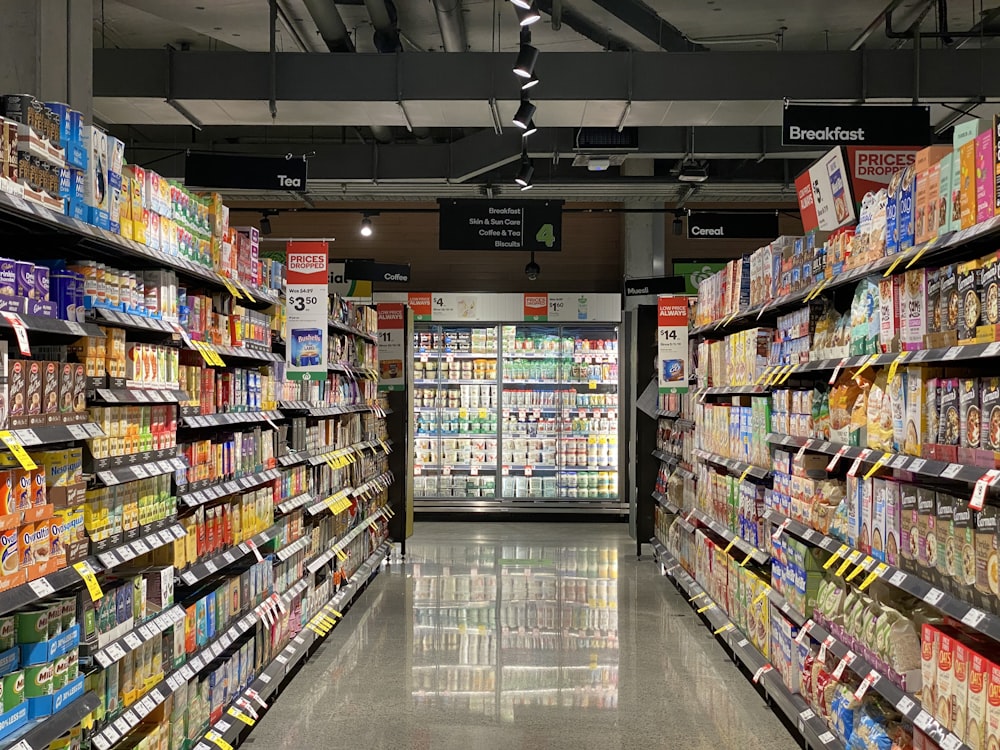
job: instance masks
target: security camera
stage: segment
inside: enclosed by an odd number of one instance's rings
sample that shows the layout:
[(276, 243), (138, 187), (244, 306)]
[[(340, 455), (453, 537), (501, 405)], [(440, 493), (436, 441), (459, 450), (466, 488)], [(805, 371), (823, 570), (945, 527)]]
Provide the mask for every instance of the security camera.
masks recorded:
[(534, 261), (534, 253), (532, 253), (531, 260), (525, 267), (524, 271), (529, 280), (533, 281), (537, 279), (541, 271), (540, 266)]

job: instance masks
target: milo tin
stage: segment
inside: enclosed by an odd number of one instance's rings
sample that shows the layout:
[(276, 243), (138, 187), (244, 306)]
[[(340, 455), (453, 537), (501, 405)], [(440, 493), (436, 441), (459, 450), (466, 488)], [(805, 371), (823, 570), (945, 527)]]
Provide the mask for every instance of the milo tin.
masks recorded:
[(53, 678), (54, 666), (52, 662), (25, 667), (24, 672), (24, 698), (30, 698), (43, 697), (51, 694), (53, 686)]
[(23, 669), (18, 669), (3, 676), (2, 681), (2, 709), (4, 713), (13, 710), (23, 702), (25, 689), (25, 674)]
[(65, 631), (73, 627), (77, 622), (77, 597), (68, 597), (56, 601), (61, 605), (61, 622), (62, 630)]
[(68, 663), (67, 670), (67, 682), (71, 682), (79, 676), (79, 648), (72, 648), (67, 654)]
[(48, 639), (51, 639), (58, 635), (62, 632), (62, 603), (58, 601), (48, 604), (48, 621), (47, 625)]
[(13, 647), (16, 643), (16, 621), (13, 615), (0, 617), (0, 651), (5, 651)]
[(48, 607), (16, 612), (16, 627), (17, 643), (38, 643), (48, 640), (49, 626), (48, 622), (50, 611)]
[(52, 680), (52, 692), (56, 692), (65, 687), (67, 681), (69, 658), (67, 654), (56, 658), (53, 663)]

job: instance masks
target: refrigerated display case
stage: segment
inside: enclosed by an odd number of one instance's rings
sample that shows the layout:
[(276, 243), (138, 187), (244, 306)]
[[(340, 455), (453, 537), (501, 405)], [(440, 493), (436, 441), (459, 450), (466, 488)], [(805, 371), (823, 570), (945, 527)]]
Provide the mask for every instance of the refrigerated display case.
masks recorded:
[(478, 510), (494, 508), (552, 511), (623, 512), (619, 492), (619, 405), (618, 326), (614, 324), (553, 325), (529, 323), (462, 326), (417, 323), (415, 328), (414, 399), (417, 425), (414, 479), (416, 509)]

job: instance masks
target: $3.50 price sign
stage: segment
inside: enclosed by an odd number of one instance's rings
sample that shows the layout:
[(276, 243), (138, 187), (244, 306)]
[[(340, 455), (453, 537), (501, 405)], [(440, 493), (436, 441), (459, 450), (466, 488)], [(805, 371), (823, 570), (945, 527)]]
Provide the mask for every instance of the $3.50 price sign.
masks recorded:
[(286, 308), (288, 339), (286, 350), (286, 366), (287, 378), (295, 380), (325, 379), (327, 370), (329, 300), (328, 295), (328, 247), (326, 242), (287, 242), (287, 273)]
[(659, 296), (657, 307), (657, 368), (658, 388), (660, 393), (685, 393), (688, 389), (688, 299), (682, 296)]

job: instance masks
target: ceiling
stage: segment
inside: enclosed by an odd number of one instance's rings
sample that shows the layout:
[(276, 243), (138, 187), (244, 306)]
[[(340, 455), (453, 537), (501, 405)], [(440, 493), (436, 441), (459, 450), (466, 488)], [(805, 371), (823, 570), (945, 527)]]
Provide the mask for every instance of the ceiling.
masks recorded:
[[(555, 169), (546, 187), (540, 183), (535, 193), (562, 197), (612, 195), (622, 199), (653, 195), (665, 200), (793, 198), (788, 182), (762, 166), (759, 170), (744, 149), (703, 152), (697, 128), (758, 129), (760, 159), (782, 159), (792, 178), (809, 154), (787, 154), (773, 147), (772, 129), (781, 122), (782, 96), (633, 97), (631, 76), (626, 90), (602, 96), (559, 96), (543, 75), (568, 53), (600, 55), (608, 51), (696, 53), (706, 63), (733, 52), (748, 55), (747, 60), (776, 60), (794, 69), (797, 54), (865, 49), (875, 55), (892, 50), (911, 67), (913, 40), (888, 38), (884, 12), (891, 9), (893, 29), (921, 31), (921, 50), (991, 48), (1000, 29), (1000, 0), (753, 0), (536, 0), (543, 19), (531, 27), (531, 43), (540, 50), (536, 122), (540, 128), (569, 133), (580, 125), (614, 128), (621, 123), (647, 130), (686, 132), (684, 149), (643, 149), (627, 158), (653, 160), (662, 179), (644, 187), (631, 180), (626, 169), (596, 175), (581, 169), (566, 175), (558, 163), (575, 155), (557, 146), (531, 156), (552, 158)], [(423, 55), (439, 55), (451, 40), (450, 51), (510, 53), (518, 49), (518, 26), (507, 0), (394, 0), (401, 55), (394, 74), (397, 88), (392, 95), (367, 98), (335, 92), (318, 97), (278, 98), (273, 114), (265, 95), (163, 95), (192, 53), (265, 53), (270, 47), (268, 0), (102, 0), (94, 2), (94, 47), (106, 51), (174, 49), (165, 65), (135, 66), (154, 83), (149, 92), (123, 83), (139, 73), (95, 64), (95, 116), (126, 141), (133, 161), (179, 163), (184, 149), (304, 153), (312, 138), (371, 150), (377, 163), (380, 146), (451, 144), (495, 133), (489, 94), (446, 98), (408, 96), (399, 78)], [(351, 56), (330, 51), (330, 14), (342, 20), (346, 44), (359, 54), (357, 71), (371, 69), (360, 62), (376, 55), (375, 24), (386, 0), (277, 0), (276, 51)], [(508, 184), (521, 149), (515, 144), (512, 152), (475, 175), (458, 181), (432, 174), (401, 183), (379, 179), (376, 167), (368, 180), (328, 176), (310, 183), (317, 199), (477, 194), (486, 186)], [(954, 121), (956, 107), (985, 118), (1000, 111), (1000, 97), (955, 97), (954, 101), (930, 100), (932, 123)], [(710, 160), (714, 179), (692, 194), (656, 160), (675, 161), (686, 156)], [(504, 93), (493, 95), (502, 126), (508, 124), (518, 103), (517, 88), (504, 78)], [(677, 75), (679, 58), (665, 55), (649, 75), (667, 80)], [(974, 32), (982, 36), (959, 37), (946, 44), (934, 36), (944, 18), (950, 32)], [(329, 73), (318, 68), (304, 74), (314, 84)], [(808, 74), (820, 81), (831, 67), (820, 64)], [(453, 8), (460, 9), (461, 22), (440, 18)], [(897, 101), (908, 102), (910, 91), (902, 83)], [(739, 169), (716, 165), (719, 160), (739, 160)], [(204, 74), (204, 58), (198, 58), (207, 88), (214, 76)], [(582, 67), (579, 82), (584, 88), (591, 79)], [(706, 87), (725, 84), (706, 75)]]

